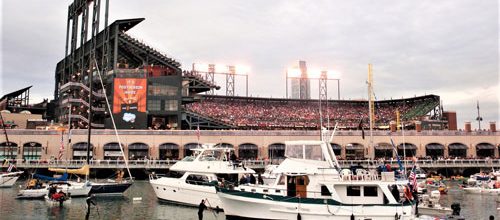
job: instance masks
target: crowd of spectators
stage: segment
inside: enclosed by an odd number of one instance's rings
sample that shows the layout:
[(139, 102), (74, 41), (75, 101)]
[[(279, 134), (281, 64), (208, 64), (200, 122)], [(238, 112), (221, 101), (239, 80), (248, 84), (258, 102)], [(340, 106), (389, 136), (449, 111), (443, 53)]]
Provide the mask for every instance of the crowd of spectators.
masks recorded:
[[(318, 129), (320, 122), (319, 102), (315, 100), (266, 99), (260, 98), (234, 97), (218, 96), (206, 96), (201, 102), (193, 103), (186, 105), (186, 110), (194, 112), (236, 126), (240, 129), (260, 129), (258, 130), (277, 129)], [(321, 116), (325, 126), (328, 119), (332, 127), (337, 122), (340, 129), (358, 129), (361, 119), (363, 120), (362, 127), (368, 127), (368, 101), (330, 101), (322, 104)], [(406, 100), (390, 102), (385, 101), (381, 102), (375, 102), (375, 126), (388, 126), (390, 121), (396, 120), (396, 110), (398, 110), (402, 116), (413, 109), (425, 104), (435, 99), (430, 99), (422, 98), (421, 100), (411, 101)]]

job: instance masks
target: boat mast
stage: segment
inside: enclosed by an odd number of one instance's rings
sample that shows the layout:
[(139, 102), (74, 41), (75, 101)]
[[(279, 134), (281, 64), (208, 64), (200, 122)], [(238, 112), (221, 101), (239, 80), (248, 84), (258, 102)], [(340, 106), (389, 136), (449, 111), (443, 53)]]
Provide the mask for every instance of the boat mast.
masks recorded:
[(9, 156), (12, 157), (12, 151), (11, 144), (8, 138), (7, 132), (5, 126), (5, 122), (3, 118), (1, 111), (0, 114), (0, 119), (2, 123), (2, 126), (6, 141), (7, 146), (8, 146), (10, 156), (9, 154)]
[(373, 135), (374, 109), (374, 105), (373, 86), (373, 81), (372, 68), (372, 64), (368, 64), (368, 78), (367, 82), (368, 88), (368, 92), (369, 116), (369, 124), (370, 138), (369, 142), (368, 149), (371, 149), (373, 145)]
[(106, 105), (108, 109), (109, 115), (110, 113), (111, 122), (112, 122), (115, 134), (116, 137), (120, 148), (120, 150), (123, 156), (126, 168), (128, 172), (130, 178), (132, 179), (132, 176), (129, 167), (128, 163), (128, 159), (125, 156), (124, 149), (123, 151), (122, 143), (118, 134), (116, 125), (112, 112), (107, 95), (107, 93), (103, 83), (102, 76), (98, 67), (96, 59), (94, 59), (96, 66), (96, 70), (97, 74), (99, 77), (100, 83), (103, 90), (104, 97), (106, 101)]

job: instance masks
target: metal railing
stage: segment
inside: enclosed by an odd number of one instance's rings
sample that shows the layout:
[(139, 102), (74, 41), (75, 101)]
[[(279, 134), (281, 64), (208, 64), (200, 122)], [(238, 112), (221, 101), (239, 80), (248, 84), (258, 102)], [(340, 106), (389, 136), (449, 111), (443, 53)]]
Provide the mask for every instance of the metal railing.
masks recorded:
[[(470, 168), (474, 167), (487, 168), (500, 168), (500, 159), (444, 159), (442, 160), (419, 160), (415, 163), (422, 168)], [(46, 168), (51, 167), (66, 168), (77, 168), (82, 166), (87, 162), (84, 160), (32, 160), (17, 159), (9, 161), (20, 168)], [(365, 168), (376, 168), (381, 165), (385, 164), (389, 164), (393, 167), (398, 167), (398, 164), (396, 160), (387, 160), (383, 161), (379, 160), (339, 160), (339, 163), (342, 168), (349, 168), (352, 166), (362, 166)], [(157, 169), (163, 169), (168, 168), (177, 162), (179, 160), (129, 160), (129, 166), (132, 168)], [(121, 168), (125, 167), (125, 162), (122, 160), (110, 160), (104, 159), (102, 160), (91, 160), (90, 164), (92, 168)], [(276, 159), (274, 160), (243, 160), (241, 165), (251, 168), (264, 168), (269, 165), (282, 163), (283, 159)], [(406, 161), (402, 161), (402, 164), (412, 168), (413, 164), (413, 161), (408, 160)], [(5, 162), (2, 167), (9, 167)]]

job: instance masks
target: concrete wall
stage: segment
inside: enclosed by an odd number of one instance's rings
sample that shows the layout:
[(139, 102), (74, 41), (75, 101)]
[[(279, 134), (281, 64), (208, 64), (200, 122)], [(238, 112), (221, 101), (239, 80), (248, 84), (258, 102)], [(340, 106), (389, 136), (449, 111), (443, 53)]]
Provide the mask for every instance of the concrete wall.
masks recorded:
[[(467, 157), (476, 157), (476, 145), (483, 143), (488, 143), (494, 146), (494, 154), (490, 157), (497, 157), (500, 145), (500, 132), (471, 132), (449, 131), (405, 131), (404, 136), (401, 131), (389, 133), (385, 131), (374, 132), (372, 146), (368, 132), (363, 140), (360, 131), (342, 131), (336, 133), (332, 142), (342, 146), (342, 157), (345, 157), (345, 147), (352, 143), (359, 143), (365, 147), (365, 156), (371, 159), (374, 155), (373, 146), (379, 143), (390, 143), (391, 136), (396, 146), (404, 142), (414, 144), (417, 148), (417, 156), (425, 156), (426, 151), (425, 146), (431, 143), (438, 143), (445, 147), (444, 156), (448, 156), (448, 145), (452, 143), (461, 143), (468, 146)], [(258, 157), (263, 159), (268, 157), (268, 146), (275, 143), (282, 143), (293, 140), (319, 140), (319, 131), (201, 131), (199, 143), (230, 143), (237, 149), (240, 144), (249, 143), (257, 145), (259, 150)], [(137, 142), (149, 145), (149, 158), (159, 158), (159, 145), (165, 143), (174, 143), (180, 146), (180, 155), (182, 159), (184, 145), (198, 142), (196, 131), (181, 131), (121, 130), (119, 136), (125, 147), (125, 153), (127, 154), (128, 145)], [(60, 151), (61, 143), (61, 135), (65, 146), (65, 154), (63, 158), (71, 159), (73, 154), (71, 146), (67, 144), (68, 138), (67, 131), (63, 136), (61, 131), (27, 130), (8, 130), (9, 140), (21, 146), (28, 142), (36, 142), (42, 144), (42, 159), (48, 159), (52, 156), (56, 157)], [(117, 141), (113, 130), (94, 130), (91, 141), (94, 147), (94, 158), (100, 159), (104, 157), (103, 146), (108, 143)], [(72, 130), (71, 144), (87, 141), (87, 130)], [(21, 147), (18, 151), (18, 159), (22, 159), (23, 152)], [(1, 135), (0, 144), (5, 142), (5, 136)]]

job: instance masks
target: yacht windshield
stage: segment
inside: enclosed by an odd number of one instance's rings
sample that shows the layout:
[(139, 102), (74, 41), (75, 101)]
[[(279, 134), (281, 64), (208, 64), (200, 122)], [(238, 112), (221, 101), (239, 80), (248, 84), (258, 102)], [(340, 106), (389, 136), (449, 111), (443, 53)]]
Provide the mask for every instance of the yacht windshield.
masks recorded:
[(304, 145), (306, 144), (302, 144), (298, 145), (287, 145), (286, 148), (285, 156), (288, 158), (304, 159), (313, 160), (325, 160), (322, 151), (321, 145), (317, 144), (312, 144)]

